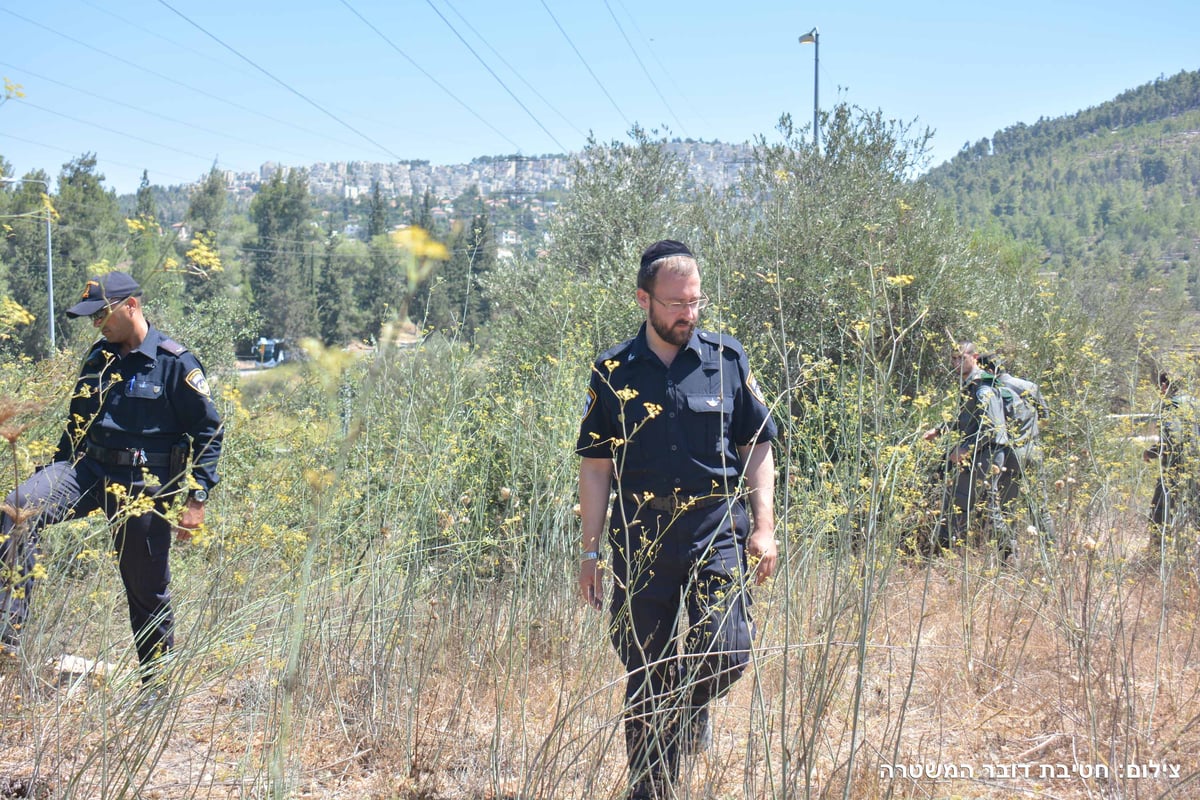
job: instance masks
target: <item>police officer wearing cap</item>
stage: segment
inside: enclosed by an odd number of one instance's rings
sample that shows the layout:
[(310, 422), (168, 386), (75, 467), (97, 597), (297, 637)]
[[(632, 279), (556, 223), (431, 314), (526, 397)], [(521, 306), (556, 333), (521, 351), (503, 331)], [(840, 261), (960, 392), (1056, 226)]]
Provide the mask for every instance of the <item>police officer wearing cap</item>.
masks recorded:
[[(603, 353), (594, 363), (576, 450), (581, 458), (579, 485), (583, 549), (578, 581), (583, 600), (596, 609), (602, 608), (601, 540), (606, 538), (613, 589), (610, 605), (612, 642), (627, 671), (625, 725), (631, 799), (665, 797), (678, 776), (680, 752), (697, 752), (711, 742), (708, 702), (724, 693), (746, 668), (753, 637), (747, 583), (760, 584), (773, 574), (777, 558), (773, 504), (774, 470), (771, 443), (778, 431), (751, 374), (743, 347), (730, 336), (695, 330), (699, 315), (706, 306), (697, 261), (684, 243), (667, 239), (651, 245), (642, 255), (635, 296), (647, 319), (635, 337)], [(686, 614), (681, 655), (677, 621)], [(605, 519), (612, 491), (611, 515)]]
[[(101, 509), (113, 523), (113, 536), (143, 680), (150, 683), (159, 659), (172, 649), (174, 624), (170, 598), (168, 554), (172, 535), (171, 523), (162, 516), (177, 499), (185, 502), (175, 533), (184, 542), (204, 521), (206, 500), (218, 480), (216, 468), (222, 442), (222, 425), (200, 362), (195, 355), (150, 325), (143, 314), (141, 286), (127, 273), (114, 272), (89, 280), (81, 300), (67, 311), (69, 317), (89, 317), (102, 336), (87, 353), (70, 403), (67, 425), (52, 461), (12, 492), (6, 501), (18, 518), (2, 515), (3, 578), (0, 582), (0, 632), (5, 650), (15, 653), (28, 618), (38, 535), (43, 527)], [(154, 510), (134, 515), (122, 507), (146, 494), (153, 498)]]

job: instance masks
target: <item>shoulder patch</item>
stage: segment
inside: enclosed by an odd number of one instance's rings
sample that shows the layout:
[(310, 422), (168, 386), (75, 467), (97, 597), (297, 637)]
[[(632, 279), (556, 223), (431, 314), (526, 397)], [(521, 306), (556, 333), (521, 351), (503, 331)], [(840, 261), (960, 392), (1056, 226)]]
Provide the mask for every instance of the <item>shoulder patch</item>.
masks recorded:
[(159, 347), (163, 350), (175, 356), (178, 356), (187, 351), (186, 347), (171, 339), (164, 337), (159, 343)]
[(581, 422), (586, 421), (595, 403), (596, 394), (589, 386), (583, 409)]
[(766, 402), (757, 381), (752, 373), (748, 373), (746, 380), (746, 387), (757, 401), (765, 406)]
[(199, 394), (205, 397), (210, 397), (210, 388), (202, 369), (196, 368), (189, 372), (184, 381)]

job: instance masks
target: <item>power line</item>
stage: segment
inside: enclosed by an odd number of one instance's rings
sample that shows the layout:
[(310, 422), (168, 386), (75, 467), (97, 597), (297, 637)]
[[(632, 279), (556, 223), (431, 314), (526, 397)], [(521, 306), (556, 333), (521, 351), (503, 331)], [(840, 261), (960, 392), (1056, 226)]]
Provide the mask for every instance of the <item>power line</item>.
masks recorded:
[(127, 25), (148, 35), (161, 40), (176, 48), (186, 51), (223, 67), (232, 69), (242, 75), (250, 75), (251, 73), (237, 66), (161, 34), (122, 16), (89, 0), (77, 0), (80, 2)]
[[(172, 46), (196, 55), (222, 67), (244, 76), (253, 76), (252, 72), (237, 63), (221, 59), (166, 36), (99, 6), (89, 0), (77, 0), (131, 27), (170, 44)], [(330, 104), (330, 109), (339, 113), (347, 113), (355, 115), (358, 119), (385, 127), (389, 124), (359, 113)], [(276, 148), (280, 151), (315, 161), (319, 161), (323, 158), (314, 158), (310, 156)]]
[(134, 111), (208, 134), (222, 137), (238, 142), (262, 148), (272, 149), (316, 162), (322, 159), (273, 145), (268, 145), (239, 137), (221, 130), (209, 128), (161, 114), (157, 112), (130, 104), (116, 98), (112, 98), (59, 81), (0, 60), (0, 65), (23, 73), (43, 81), (54, 84), (75, 92), (86, 95), (91, 98), (127, 108)]
[(657, 54), (657, 48), (653, 44), (653, 40), (646, 37), (638, 25), (636, 19), (629, 11), (620, 0), (616, 0), (617, 4), (623, 11), (629, 20), (638, 36), (645, 44), (652, 58), (668, 79), (678, 95), (683, 98), (685, 102), (694, 115), (700, 118), (706, 127), (711, 127), (704, 115), (696, 107), (689, 97), (682, 89), (671, 73), (659, 58)]
[(250, 114), (290, 128), (351, 147), (350, 143), (341, 140), (266, 114), (256, 109), (242, 105), (223, 97), (183, 82), (77, 39), (19, 14), (8, 9), (0, 8), (0, 10), (27, 23), (68, 41), (162, 80)]
[(544, 0), (540, 0), (542, 5), (566, 40), (604, 94), (628, 126), (633, 125), (600, 80), (560, 23)]
[(434, 4), (431, 0), (426, 0), (428, 5), (451, 30), (454, 34), (509, 95), (539, 127), (564, 153), (568, 150), (545, 126), (512, 91), (470, 44), (466, 40)]
[(608, 0), (604, 0), (604, 5), (609, 12), (621, 35), (647, 79), (664, 105), (680, 127), (682, 133), (687, 136), (686, 130), (682, 123), (650, 74), (619, 21)]
[(198, 154), (172, 146), (153, 141), (139, 136), (75, 117), (68, 114), (40, 106), (25, 99), (19, 99), (18, 102), (25, 106), (84, 125), (92, 127), (130, 139), (204, 161), (211, 161), (210, 157)]
[[(80, 154), (76, 151), (52, 145), (7, 133), (0, 132), (0, 138), (6, 138), (26, 144), (75, 156)], [(145, 170), (144, 165), (136, 165), (112, 159), (96, 157), (97, 163), (109, 164), (134, 170)], [(155, 169), (152, 173), (176, 179), (183, 183), (194, 183), (196, 180)]]
[(176, 9), (164, 0), (159, 0), (159, 3), (220, 45), (281, 86), (336, 122), (389, 155), (398, 161), (403, 159), (388, 148), (362, 132), (268, 71), (249, 58), (238, 51)]
[(346, 0), (339, 0), (344, 6), (394, 50), (440, 89), (487, 127), (518, 150), (523, 148), (498, 129), (483, 117), (473, 108), (458, 97), (448, 88), (422, 67), (378, 28), (369, 21)]
[(586, 134), (560, 111), (547, 99), (512, 65), (486, 39), (449, 0), (442, 1), (450, 8), (467, 27), (515, 76), (539, 99), (580, 136), (586, 136)]

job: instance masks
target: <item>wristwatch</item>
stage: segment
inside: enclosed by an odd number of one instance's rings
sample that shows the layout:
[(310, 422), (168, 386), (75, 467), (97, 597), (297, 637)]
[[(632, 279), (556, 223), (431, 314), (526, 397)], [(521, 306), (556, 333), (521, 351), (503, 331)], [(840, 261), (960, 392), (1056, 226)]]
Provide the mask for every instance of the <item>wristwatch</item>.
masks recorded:
[(203, 489), (199, 489), (192, 492), (190, 496), (190, 499), (202, 504), (208, 500), (209, 496), (208, 490)]

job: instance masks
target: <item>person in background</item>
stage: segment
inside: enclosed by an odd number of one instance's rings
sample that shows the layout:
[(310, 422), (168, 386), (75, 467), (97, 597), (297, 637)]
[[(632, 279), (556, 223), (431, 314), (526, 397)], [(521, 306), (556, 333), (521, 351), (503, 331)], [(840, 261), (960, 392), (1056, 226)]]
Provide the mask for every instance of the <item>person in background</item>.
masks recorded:
[(1001, 388), (1011, 449), (1016, 458), (1017, 474), (1011, 479), (1010, 498), (1001, 498), (1003, 507), (1010, 507), (1017, 491), (1023, 493), (1042, 542), (1049, 544), (1055, 540), (1055, 529), (1051, 514), (1042, 448), (1040, 423), (1048, 419), (1048, 406), (1037, 383), (1015, 376), (1008, 372), (998, 354), (985, 354), (978, 357), (980, 367), (992, 377), (993, 385)]
[(944, 433), (952, 432), (957, 437), (945, 456), (954, 482), (945, 497), (942, 516), (933, 543), (938, 549), (964, 543), (976, 505), (984, 504), (987, 518), (1002, 559), (1008, 559), (1015, 545), (1000, 499), (1011, 493), (1010, 483), (1016, 461), (1011, 450), (1001, 394), (987, 379), (978, 362), (977, 350), (972, 342), (960, 342), (953, 351), (949, 360), (959, 376), (961, 400), (954, 425), (931, 428), (923, 434), (923, 440), (932, 441)]
[(1178, 535), (1186, 527), (1195, 528), (1200, 518), (1200, 478), (1197, 474), (1196, 449), (1200, 443), (1197, 439), (1197, 425), (1200, 421), (1200, 407), (1193, 397), (1181, 391), (1178, 382), (1164, 371), (1159, 373), (1157, 381), (1160, 392), (1160, 401), (1158, 413), (1159, 443), (1143, 452), (1144, 461), (1157, 463), (1158, 471), (1150, 512), (1150, 548), (1160, 551), (1169, 533)]

